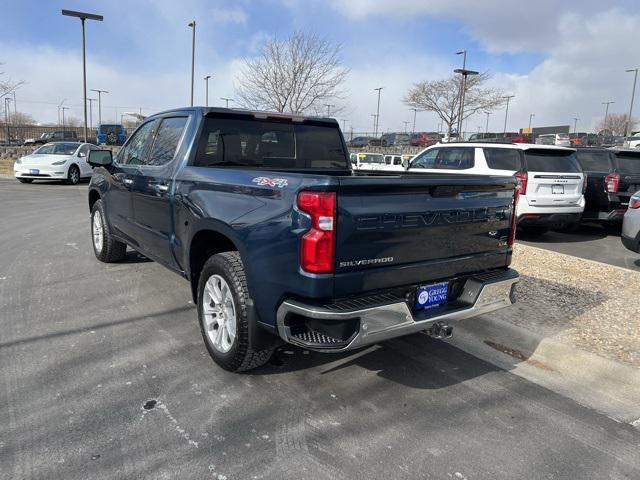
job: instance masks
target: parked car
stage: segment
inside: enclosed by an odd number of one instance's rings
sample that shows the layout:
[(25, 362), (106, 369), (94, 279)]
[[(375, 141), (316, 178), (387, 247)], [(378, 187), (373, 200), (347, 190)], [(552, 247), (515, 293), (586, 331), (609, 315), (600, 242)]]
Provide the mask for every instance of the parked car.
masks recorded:
[(551, 145), (567, 147), (571, 147), (571, 142), (568, 134), (557, 133), (555, 134), (541, 134), (536, 137), (535, 143), (541, 145)]
[(96, 130), (96, 140), (98, 145), (123, 145), (126, 139), (126, 130), (123, 125), (113, 124), (100, 124)]
[(87, 162), (88, 152), (98, 148), (94, 145), (86, 143), (74, 142), (51, 142), (40, 147), (30, 154), (19, 158), (14, 164), (14, 176), (22, 183), (32, 183), (35, 179), (52, 180), (63, 180), (70, 184), (77, 184), (81, 178), (92, 176), (92, 168)]
[(417, 146), (426, 147), (440, 142), (440, 134), (433, 132), (429, 133), (425, 132), (421, 132), (412, 134), (410, 138), (410, 146)]
[(640, 151), (587, 147), (589, 148), (577, 148), (576, 156), (587, 178), (587, 184), (585, 194), (585, 208), (582, 219), (584, 221), (597, 221), (605, 223), (615, 223), (619, 225), (627, 209), (631, 195), (640, 189)]
[(632, 149), (636, 148), (640, 148), (640, 134), (636, 134), (634, 135), (626, 138), (623, 144), (624, 148), (628, 148)]
[(43, 145), (50, 142), (59, 141), (69, 141), (73, 142), (78, 141), (78, 137), (76, 131), (62, 130), (64, 131), (59, 131), (49, 132), (43, 133), (40, 137), (36, 139), (32, 138), (28, 138), (24, 140), (23, 145), (36, 145), (41, 144)]
[(378, 153), (370, 153), (363, 152), (359, 153), (354, 153), (350, 154), (350, 160), (352, 169), (357, 170), (377, 170), (382, 168), (385, 164), (385, 155)]
[(384, 155), (385, 164), (388, 166), (390, 165), (395, 166), (402, 166), (402, 155), (398, 154), (394, 154), (396, 155)]
[(381, 146), (393, 146), (410, 145), (410, 138), (409, 134), (403, 133), (385, 133), (380, 137)]
[(368, 146), (370, 141), (371, 141), (372, 137), (361, 136), (353, 138), (350, 142), (349, 140), (348, 145), (352, 147), (360, 148)]
[(621, 239), (622, 242), (625, 247), (633, 252), (640, 253), (640, 191), (637, 191), (630, 199), (627, 211), (624, 216), (622, 228)]
[(346, 351), (423, 330), (437, 337), (451, 336), (451, 322), (495, 310), (514, 303), (513, 287), (519, 275), (509, 268), (515, 229), (515, 181), (512, 177), (414, 175), (373, 176), (352, 172), (341, 130), (336, 120), (293, 117), (283, 114), (196, 107), (169, 111), (147, 118), (113, 159), (110, 150), (90, 151), (89, 162), (96, 167), (88, 192), (93, 248), (98, 261), (115, 262), (125, 258), (127, 244), (189, 280), (205, 345), (215, 362), (230, 371), (247, 370), (266, 363), (275, 347), (284, 342), (320, 352)]
[(429, 147), (414, 157), (408, 169), (409, 173), (427, 172), (445, 174), (486, 175), (512, 175), (519, 181), (520, 197), (517, 209), (518, 226), (531, 233), (542, 234), (552, 228), (565, 228), (579, 224), (585, 204), (584, 194), (584, 175), (576, 158), (574, 149), (529, 144), (480, 142), (439, 145)]

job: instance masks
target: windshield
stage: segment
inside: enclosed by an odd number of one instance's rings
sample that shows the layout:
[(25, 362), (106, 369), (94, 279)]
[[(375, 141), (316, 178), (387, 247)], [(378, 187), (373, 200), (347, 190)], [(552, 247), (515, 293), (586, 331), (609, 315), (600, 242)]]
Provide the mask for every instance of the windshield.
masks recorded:
[(75, 143), (52, 143), (44, 145), (32, 153), (37, 154), (43, 154), (66, 155), (73, 155), (79, 145)]
[(579, 162), (584, 171), (601, 172), (605, 172), (609, 171), (609, 153), (600, 151), (579, 150), (576, 155)]
[(640, 154), (634, 154), (634, 152), (630, 152), (628, 153), (622, 153), (617, 154), (618, 164), (618, 169), (620, 173), (627, 174), (640, 174)]
[(556, 150), (548, 149), (530, 149), (525, 151), (525, 158), (528, 171), (534, 172), (571, 173), (577, 173), (581, 172), (581, 168), (573, 151)]
[(363, 154), (358, 154), (358, 158), (360, 162), (361, 163), (385, 164), (385, 157), (381, 154), (367, 154), (361, 153)]
[(309, 168), (313, 169), (348, 168), (347, 155), (344, 150), (339, 128), (335, 125), (319, 122), (294, 123), (284, 120), (265, 120), (234, 118), (206, 117), (201, 135), (195, 165), (200, 166), (242, 166), (258, 168), (292, 169)]

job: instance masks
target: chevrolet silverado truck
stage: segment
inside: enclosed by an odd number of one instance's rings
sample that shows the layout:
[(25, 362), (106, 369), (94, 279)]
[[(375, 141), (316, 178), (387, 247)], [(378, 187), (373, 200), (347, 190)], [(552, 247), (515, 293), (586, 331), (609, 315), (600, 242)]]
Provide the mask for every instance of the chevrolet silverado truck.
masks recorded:
[(285, 342), (318, 352), (342, 352), (423, 330), (438, 338), (451, 336), (452, 322), (512, 305), (518, 274), (510, 268), (517, 197), (514, 177), (413, 174), (374, 176), (352, 172), (346, 144), (336, 120), (271, 113), (200, 107), (167, 111), (148, 118), (139, 126), (114, 158), (110, 150), (92, 150), (88, 159), (94, 170), (88, 193), (94, 254), (102, 263), (123, 260), (128, 246), (189, 280), (204, 342), (214, 361), (229, 371), (253, 369), (267, 362), (275, 348)]

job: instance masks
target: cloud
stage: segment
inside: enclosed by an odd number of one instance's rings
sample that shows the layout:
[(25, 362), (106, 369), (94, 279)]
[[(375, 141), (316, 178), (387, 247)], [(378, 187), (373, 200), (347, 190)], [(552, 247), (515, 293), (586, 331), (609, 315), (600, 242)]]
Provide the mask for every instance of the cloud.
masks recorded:
[(241, 8), (236, 6), (237, 7), (221, 8), (215, 8), (211, 10), (210, 20), (215, 24), (238, 24), (243, 26), (247, 26), (248, 17), (245, 11)]

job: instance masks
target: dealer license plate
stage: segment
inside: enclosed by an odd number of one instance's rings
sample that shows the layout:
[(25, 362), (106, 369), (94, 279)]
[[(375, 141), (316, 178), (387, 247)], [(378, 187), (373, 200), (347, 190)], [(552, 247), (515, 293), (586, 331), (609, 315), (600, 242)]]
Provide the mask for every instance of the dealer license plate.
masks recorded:
[(39, 169), (30, 169), (30, 174), (33, 175), (39, 175)]
[(564, 194), (564, 185), (552, 185), (552, 194)]
[(448, 293), (449, 285), (447, 281), (443, 283), (440, 283), (431, 285), (418, 287), (416, 294), (416, 309), (420, 309), (431, 308), (446, 303), (448, 300)]

